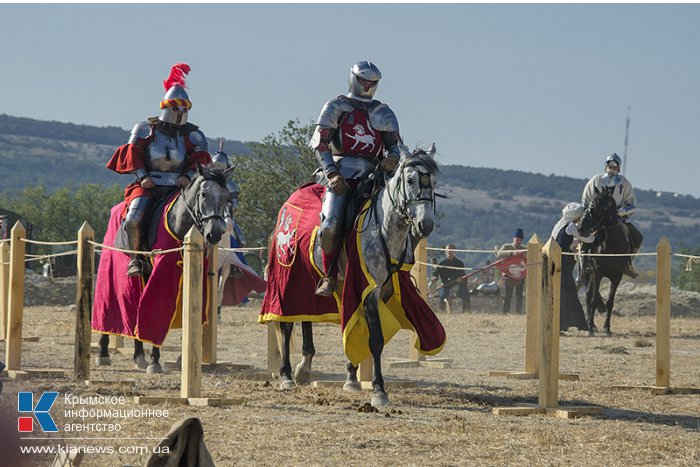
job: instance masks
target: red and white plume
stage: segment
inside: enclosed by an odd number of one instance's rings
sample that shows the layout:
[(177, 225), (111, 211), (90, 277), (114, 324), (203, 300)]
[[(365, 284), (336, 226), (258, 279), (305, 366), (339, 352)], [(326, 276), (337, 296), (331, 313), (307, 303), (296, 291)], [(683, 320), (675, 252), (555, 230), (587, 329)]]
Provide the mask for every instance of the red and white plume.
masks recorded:
[(170, 73), (167, 79), (163, 81), (164, 87), (167, 92), (172, 86), (177, 85), (181, 86), (183, 89), (186, 88), (185, 76), (190, 72), (190, 66), (187, 64), (178, 62), (172, 66)]

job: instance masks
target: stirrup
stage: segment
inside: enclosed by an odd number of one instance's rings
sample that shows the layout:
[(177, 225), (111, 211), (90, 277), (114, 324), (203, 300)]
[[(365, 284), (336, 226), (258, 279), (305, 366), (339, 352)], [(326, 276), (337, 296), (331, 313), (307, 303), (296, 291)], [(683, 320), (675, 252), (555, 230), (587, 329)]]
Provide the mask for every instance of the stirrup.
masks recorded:
[(127, 276), (133, 277), (134, 276), (142, 276), (142, 261), (137, 257), (131, 258), (128, 265)]
[(316, 295), (329, 297), (332, 296), (336, 289), (336, 280), (328, 277), (323, 277), (319, 282), (316, 289), (315, 293)]

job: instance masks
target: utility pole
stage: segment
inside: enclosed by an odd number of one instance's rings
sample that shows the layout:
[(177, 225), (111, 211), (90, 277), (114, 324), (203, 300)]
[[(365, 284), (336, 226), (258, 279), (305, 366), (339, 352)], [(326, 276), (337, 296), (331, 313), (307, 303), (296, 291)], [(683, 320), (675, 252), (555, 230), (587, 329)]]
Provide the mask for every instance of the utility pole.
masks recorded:
[(621, 169), (621, 173), (624, 168), (624, 170), (626, 175), (629, 175), (628, 149), (628, 138), (629, 134), (630, 118), (631, 108), (632, 107), (628, 106), (628, 113), (626, 121), (626, 127), (624, 143), (623, 163)]

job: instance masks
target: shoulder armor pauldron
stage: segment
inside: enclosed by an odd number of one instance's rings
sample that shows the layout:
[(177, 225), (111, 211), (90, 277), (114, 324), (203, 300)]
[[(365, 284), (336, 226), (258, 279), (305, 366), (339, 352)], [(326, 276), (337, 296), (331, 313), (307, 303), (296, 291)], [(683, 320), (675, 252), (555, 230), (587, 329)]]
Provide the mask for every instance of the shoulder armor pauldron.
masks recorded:
[(153, 127), (149, 121), (143, 121), (136, 124), (133, 128), (130, 134), (128, 142), (130, 144), (136, 144), (139, 140), (143, 140), (147, 139), (152, 135), (153, 131)]
[(372, 107), (369, 112), (369, 117), (372, 127), (380, 131), (387, 132), (399, 132), (399, 127), (397, 118), (393, 111), (387, 104), (378, 103), (380, 104)]
[(317, 125), (334, 129), (338, 127), (338, 123), (342, 114), (346, 112), (350, 112), (354, 109), (346, 100), (342, 99), (345, 96), (340, 96), (327, 102), (324, 106), (317, 121)]
[(195, 151), (208, 151), (208, 142), (205, 136), (202, 131), (195, 126), (194, 131), (189, 132), (188, 136), (189, 140), (193, 145)]

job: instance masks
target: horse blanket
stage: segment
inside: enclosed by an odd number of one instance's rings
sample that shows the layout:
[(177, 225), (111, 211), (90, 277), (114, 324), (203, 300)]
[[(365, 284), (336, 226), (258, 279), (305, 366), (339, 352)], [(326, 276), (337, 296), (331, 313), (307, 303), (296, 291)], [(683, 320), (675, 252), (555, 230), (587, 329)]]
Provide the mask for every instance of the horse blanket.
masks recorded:
[(289, 197), (280, 210), (269, 250), (267, 282), (267, 286), (258, 321), (264, 323), (272, 321), (293, 322), (303, 321), (340, 323), (340, 298), (336, 293), (331, 297), (318, 296), (314, 293), (318, 282), (323, 275), (314, 262), (313, 257), (313, 250), (320, 221), (319, 215), (325, 187), (319, 184), (311, 183), (301, 187)]
[[(104, 249), (100, 258), (95, 287), (93, 306), (92, 329), (97, 332), (133, 338), (158, 346), (162, 345), (170, 328), (180, 327), (182, 306), (182, 277), (183, 257), (181, 252), (156, 255), (152, 261), (152, 272), (146, 284), (141, 277), (126, 276), (130, 257), (125, 253)], [(168, 200), (158, 221), (156, 239), (152, 249), (170, 249), (180, 247), (181, 243), (167, 227), (167, 213), (180, 193), (176, 191)], [(109, 222), (103, 244), (113, 247), (121, 222), (126, 203), (121, 202), (112, 208)], [(206, 272), (208, 262), (205, 257), (204, 265), (202, 322), (206, 322), (207, 297)]]
[[(227, 306), (234, 306), (247, 301), (247, 295), (253, 290), (259, 293), (264, 292), (267, 284), (265, 280), (259, 277), (257, 273), (247, 263), (242, 253), (238, 252), (223, 251), (219, 250), (219, 265), (229, 264), (231, 268), (229, 275), (224, 285), (222, 305)], [(240, 245), (234, 236), (230, 234), (224, 234), (228, 236), (228, 248), (238, 248)]]
[[(344, 245), (348, 258), (342, 292), (342, 296), (324, 297), (315, 295), (315, 289), (318, 281), (322, 276), (313, 259), (316, 235), (320, 222), (319, 216), (325, 187), (317, 184), (307, 184), (293, 193), (280, 211), (270, 248), (268, 267), (268, 284), (258, 322), (281, 321), (291, 322), (302, 321), (341, 323), (345, 354), (355, 366), (371, 355), (369, 348), (369, 331), (364, 315), (364, 299), (377, 285), (367, 271), (365, 261), (360, 248), (362, 233), (352, 229)], [(385, 345), (401, 329), (413, 330), (419, 336), (416, 346), (420, 352), (430, 355), (438, 354), (444, 345), (445, 331), (438, 319), (415, 287), (410, 276), (411, 264), (404, 264), (399, 272), (392, 277), (394, 294), (387, 304), (379, 301), (380, 318)], [(363, 221), (369, 205), (369, 201), (363, 209), (358, 226)]]
[[(421, 354), (432, 355), (438, 354), (444, 346), (446, 335), (444, 328), (430, 307), (422, 297), (413, 282), (410, 273), (414, 263), (402, 264), (400, 271), (392, 275), (393, 294), (387, 302), (378, 301), (381, 326), (385, 345), (401, 329), (411, 330), (417, 334), (416, 348)], [(364, 300), (369, 293), (382, 284), (377, 284), (367, 270), (366, 261), (361, 248), (361, 244), (363, 232), (353, 228), (345, 241), (345, 250), (348, 258), (343, 293), (341, 329), (343, 333), (343, 343), (346, 355), (353, 365), (357, 365), (372, 355), (369, 349), (369, 331), (364, 312)], [(355, 226), (362, 226), (371, 202), (367, 201)], [(398, 264), (398, 260), (391, 258), (392, 264)]]

